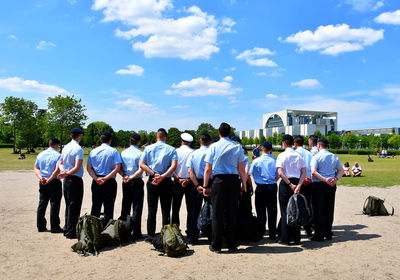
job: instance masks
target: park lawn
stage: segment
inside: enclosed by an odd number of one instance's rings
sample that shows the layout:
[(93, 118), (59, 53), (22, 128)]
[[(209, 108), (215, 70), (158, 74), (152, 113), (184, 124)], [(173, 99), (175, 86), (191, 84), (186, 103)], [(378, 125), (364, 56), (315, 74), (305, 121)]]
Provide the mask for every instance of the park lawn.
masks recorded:
[[(354, 178), (350, 177), (343, 178), (339, 181), (339, 185), (354, 186), (388, 187), (389, 186), (400, 185), (400, 157), (396, 157), (395, 159), (382, 159), (374, 157), (373, 156), (374, 162), (367, 162), (367, 156), (363, 155), (350, 155), (347, 154), (343, 155), (338, 155), (342, 164), (346, 161), (348, 161), (352, 167), (357, 160), (363, 169), (363, 176)], [(11, 170), (33, 170), (33, 166), (38, 152), (43, 150), (37, 150), (36, 153), (26, 155), (26, 159), (22, 160), (18, 160), (18, 155), (12, 153), (12, 149), (8, 148), (0, 148), (0, 171)], [(85, 169), (89, 149), (85, 149), (85, 158), (84, 163)], [(249, 152), (249, 157), (251, 161), (251, 152)], [(277, 157), (277, 152), (273, 154)], [(118, 148), (121, 152), (123, 149)]]

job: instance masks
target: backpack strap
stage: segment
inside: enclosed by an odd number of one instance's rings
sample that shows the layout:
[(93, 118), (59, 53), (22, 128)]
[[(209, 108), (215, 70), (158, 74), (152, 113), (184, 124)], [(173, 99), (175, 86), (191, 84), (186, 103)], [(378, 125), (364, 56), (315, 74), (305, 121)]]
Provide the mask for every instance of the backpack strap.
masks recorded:
[(362, 214), (367, 214), (366, 211), (366, 207), (368, 200), (369, 202), (370, 197), (367, 197), (364, 203), (362, 212), (364, 213)]

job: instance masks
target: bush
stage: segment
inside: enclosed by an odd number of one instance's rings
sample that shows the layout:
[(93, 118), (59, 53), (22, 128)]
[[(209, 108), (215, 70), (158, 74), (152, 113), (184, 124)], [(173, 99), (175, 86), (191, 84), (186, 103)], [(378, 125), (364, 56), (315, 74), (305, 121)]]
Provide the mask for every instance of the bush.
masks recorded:
[(13, 144), (10, 144), (0, 143), (0, 148), (13, 148)]

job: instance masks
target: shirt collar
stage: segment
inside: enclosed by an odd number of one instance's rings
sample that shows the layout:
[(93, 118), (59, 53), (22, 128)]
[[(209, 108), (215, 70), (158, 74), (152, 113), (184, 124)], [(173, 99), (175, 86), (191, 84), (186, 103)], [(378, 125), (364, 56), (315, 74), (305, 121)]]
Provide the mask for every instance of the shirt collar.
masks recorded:
[(101, 146), (110, 146), (110, 144), (106, 143), (102, 143)]
[(163, 141), (159, 140), (158, 142), (157, 140), (157, 143), (161, 143), (165, 144), (166, 142), (167, 141)]
[(70, 143), (73, 143), (79, 145), (79, 142), (73, 139), (72, 139)]
[(49, 147), (48, 150), (54, 151), (58, 151), (54, 148), (52, 147)]
[(207, 149), (210, 147), (208, 146), (200, 146), (201, 151), (202, 150)]
[(288, 147), (284, 150), (287, 151), (293, 151), (293, 148), (292, 147)]
[(138, 146), (132, 145), (130, 145), (130, 148), (134, 148), (139, 149)]

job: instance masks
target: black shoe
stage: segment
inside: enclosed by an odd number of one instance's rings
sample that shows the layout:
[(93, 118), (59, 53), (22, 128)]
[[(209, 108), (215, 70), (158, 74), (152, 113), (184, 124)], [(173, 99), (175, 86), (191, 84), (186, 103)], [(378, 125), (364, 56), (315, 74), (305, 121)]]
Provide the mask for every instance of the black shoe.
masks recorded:
[(333, 236), (332, 238), (332, 235), (325, 236), (325, 239), (328, 240), (332, 240)]
[(238, 250), (238, 248), (236, 247), (232, 247), (228, 248), (228, 251), (232, 253), (239, 251)]
[(144, 241), (148, 243), (152, 244), (154, 239), (154, 236), (152, 236), (148, 235), (150, 236), (146, 237)]
[(133, 235), (134, 239), (137, 240), (142, 240), (146, 238), (141, 234), (139, 235)]
[(311, 228), (309, 228), (305, 229), (305, 230), (307, 237), (312, 237), (313, 233), (313, 232)]
[(216, 249), (211, 246), (213, 245), (209, 245), (209, 250), (212, 252), (216, 253), (220, 253), (221, 251), (221, 249)]
[(64, 236), (68, 239), (77, 239), (77, 238), (76, 234), (67, 234)]
[(317, 236), (313, 235), (315, 236), (311, 237), (311, 240), (314, 241), (323, 242), (324, 240), (324, 238), (322, 237)]
[(59, 227), (53, 230), (52, 228), (51, 233), (63, 233), (64, 232), (62, 228)]
[(295, 241), (294, 240), (293, 245), (300, 245), (301, 244), (300, 241)]
[(46, 232), (48, 230), (45, 226), (45, 228), (38, 228), (38, 232)]

